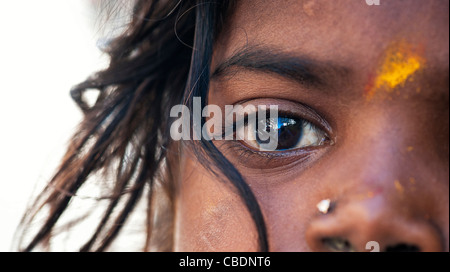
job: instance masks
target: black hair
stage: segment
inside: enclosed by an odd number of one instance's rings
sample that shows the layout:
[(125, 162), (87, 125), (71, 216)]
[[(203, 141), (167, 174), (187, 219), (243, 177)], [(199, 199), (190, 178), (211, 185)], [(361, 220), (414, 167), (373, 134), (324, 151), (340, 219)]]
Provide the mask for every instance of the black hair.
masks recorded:
[[(232, 1), (182, 0), (170, 4), (166, 1), (137, 0), (134, 6), (133, 19), (125, 32), (113, 40), (105, 50), (110, 59), (109, 67), (95, 74), (71, 90), (71, 96), (84, 112), (84, 118), (74, 136), (56, 173), (41, 193), (34, 201), (23, 217), (20, 231), (19, 250), (30, 251), (48, 242), (58, 221), (71, 204), (77, 193), (88, 181), (90, 177), (98, 173), (113, 173), (113, 181), (108, 181), (107, 199), (108, 204), (92, 236), (87, 238), (79, 251), (105, 251), (118, 235), (129, 216), (143, 197), (147, 196), (147, 238), (144, 250), (149, 250), (152, 239), (154, 193), (160, 181), (170, 201), (174, 196), (173, 180), (177, 174), (173, 172), (181, 147), (193, 148), (201, 163), (219, 177), (219, 181), (230, 183), (243, 200), (254, 222), (258, 235), (259, 250), (268, 251), (267, 235), (263, 216), (255, 196), (239, 172), (221, 153), (212, 142), (204, 139), (199, 142), (175, 143), (169, 138), (170, 124), (169, 111), (174, 105), (183, 103), (191, 108), (194, 95), (202, 97), (203, 106), (207, 104), (210, 67), (214, 43), (233, 7)], [(48, 214), (36, 233), (25, 243), (23, 238), (35, 224), (37, 214), (43, 213), (44, 207), (48, 207)], [(92, 107), (86, 102), (85, 92), (96, 89), (100, 94)], [(169, 226), (174, 207), (169, 200), (166, 221)], [(171, 237), (163, 241), (171, 245)], [(170, 250), (170, 245), (163, 248)]]

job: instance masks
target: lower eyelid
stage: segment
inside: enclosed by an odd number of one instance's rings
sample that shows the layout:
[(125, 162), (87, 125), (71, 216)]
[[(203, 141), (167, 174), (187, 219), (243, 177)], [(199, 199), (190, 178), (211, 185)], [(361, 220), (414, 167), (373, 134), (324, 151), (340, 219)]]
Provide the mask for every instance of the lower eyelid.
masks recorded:
[(302, 168), (307, 166), (308, 163), (314, 160), (322, 149), (315, 147), (310, 147), (299, 149), (285, 151), (265, 152), (257, 151), (248, 147), (244, 144), (238, 141), (223, 141), (223, 145), (220, 146), (220, 149), (225, 152), (227, 157), (232, 156), (230, 159), (236, 161), (239, 165), (247, 168), (260, 169), (288, 168), (293, 166)]

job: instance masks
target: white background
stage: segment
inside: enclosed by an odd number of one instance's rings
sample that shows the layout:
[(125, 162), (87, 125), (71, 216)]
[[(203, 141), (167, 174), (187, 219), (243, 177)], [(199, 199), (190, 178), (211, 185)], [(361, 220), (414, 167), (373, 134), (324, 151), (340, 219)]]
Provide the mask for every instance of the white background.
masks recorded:
[(0, 251), (12, 251), (11, 244), (15, 230), (28, 203), (36, 183), (43, 183), (49, 179), (64, 152), (66, 144), (82, 115), (70, 97), (69, 91), (72, 86), (82, 81), (93, 72), (105, 66), (105, 58), (96, 47), (97, 33), (96, 27), (97, 19), (89, 0), (14, 0), (0, 2), (0, 174)]

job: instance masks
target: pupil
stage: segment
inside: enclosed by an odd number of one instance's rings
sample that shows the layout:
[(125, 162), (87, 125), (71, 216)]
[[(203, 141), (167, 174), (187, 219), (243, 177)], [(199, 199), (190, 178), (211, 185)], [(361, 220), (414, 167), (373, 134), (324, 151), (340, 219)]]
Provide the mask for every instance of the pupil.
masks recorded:
[[(276, 128), (278, 132), (278, 141), (277, 150), (284, 150), (292, 148), (296, 146), (300, 140), (302, 136), (302, 129), (303, 125), (301, 120), (291, 118), (283, 117), (278, 117), (277, 121)], [(270, 123), (270, 119), (266, 119), (265, 127), (265, 131), (269, 132), (272, 125)], [(256, 139), (259, 144), (267, 143), (268, 141), (264, 141), (260, 139), (258, 133), (256, 133)]]

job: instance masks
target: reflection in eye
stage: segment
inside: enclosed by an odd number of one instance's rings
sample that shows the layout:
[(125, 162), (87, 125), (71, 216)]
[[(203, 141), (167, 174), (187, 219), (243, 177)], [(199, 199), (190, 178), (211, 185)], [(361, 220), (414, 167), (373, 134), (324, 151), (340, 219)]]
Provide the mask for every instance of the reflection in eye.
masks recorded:
[[(260, 129), (267, 131), (271, 128), (277, 130), (278, 140), (276, 151), (283, 151), (296, 149), (323, 145), (328, 138), (327, 134), (310, 122), (306, 120), (298, 118), (283, 116), (279, 116), (275, 121), (269, 118), (265, 119), (265, 122), (259, 124)], [(244, 141), (249, 147), (257, 149), (261, 151), (265, 151), (260, 145), (267, 142), (260, 139), (258, 129), (255, 125), (250, 123), (239, 129), (246, 129), (248, 137)]]

